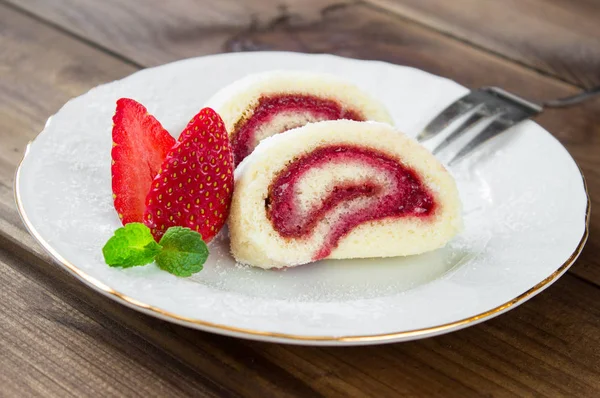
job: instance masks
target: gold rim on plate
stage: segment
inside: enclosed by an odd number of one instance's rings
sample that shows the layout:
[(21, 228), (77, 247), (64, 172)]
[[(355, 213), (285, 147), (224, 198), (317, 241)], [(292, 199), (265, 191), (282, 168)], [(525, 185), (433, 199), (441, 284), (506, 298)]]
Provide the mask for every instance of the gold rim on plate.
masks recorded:
[(567, 260), (556, 270), (542, 281), (518, 296), (507, 302), (490, 310), (468, 318), (436, 326), (412, 330), (382, 334), (347, 336), (308, 336), (248, 329), (208, 322), (197, 319), (181, 316), (144, 303), (115, 290), (93, 277), (87, 274), (65, 259), (46, 242), (32, 225), (24, 209), (19, 188), (20, 184), (22, 165), (30, 150), (31, 142), (27, 145), (24, 154), (17, 168), (14, 185), (14, 193), (18, 211), (23, 222), (30, 233), (59, 264), (95, 290), (127, 306), (156, 317), (194, 328), (212, 332), (249, 338), (258, 337), (285, 340), (292, 342), (312, 342), (316, 343), (337, 342), (357, 343), (382, 342), (391, 342), (401, 339), (411, 339), (433, 335), (470, 325), (492, 317), (531, 298), (555, 281), (572, 265), (580, 254), (589, 236), (589, 228), (591, 203), (585, 178), (580, 168), (579, 169), (582, 178), (587, 200), (585, 219), (585, 231), (575, 250)]

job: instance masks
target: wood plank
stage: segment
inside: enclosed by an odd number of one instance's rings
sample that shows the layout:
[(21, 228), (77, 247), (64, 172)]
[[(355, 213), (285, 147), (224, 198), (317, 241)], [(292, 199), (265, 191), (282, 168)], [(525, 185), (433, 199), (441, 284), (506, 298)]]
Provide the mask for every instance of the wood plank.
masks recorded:
[(28, 265), (24, 263), (17, 263), (4, 252), (0, 251), (0, 316), (0, 381), (3, 397), (32, 396), (57, 397), (74, 396), (135, 396), (158, 397), (167, 395), (181, 397), (201, 394), (205, 396), (232, 396), (229, 392), (199, 377), (197, 373), (136, 336), (124, 327), (105, 317), (89, 317), (15, 270)]
[[(14, 166), (20, 160), (25, 144), (39, 133), (48, 117), (55, 112), (70, 98), (81, 94), (99, 84), (126, 76), (137, 69), (102, 53), (74, 39), (65, 39), (65, 35), (53, 29), (37, 24), (29, 18), (4, 6), (0, 6), (0, 46), (2, 54), (2, 65), (0, 69), (0, 142), (0, 158)], [(11, 181), (2, 181), (9, 186), (13, 185)]]
[[(150, 66), (186, 57), (223, 51), (231, 37), (250, 29), (265, 29), (282, 22), (298, 25), (308, 25), (320, 21), (328, 11), (355, 5), (360, 2), (349, 0), (283, 0), (256, 0), (240, 3), (231, 0), (205, 3), (188, 0), (178, 0), (167, 5), (159, 0), (131, 0), (125, 5), (117, 0), (99, 2), (92, 0), (60, 0), (49, 2), (42, 0), (7, 0), (14, 4), (133, 60), (141, 65)], [(600, 84), (600, 48), (597, 44), (600, 40), (600, 3), (590, 0), (517, 0), (497, 1), (461, 0), (449, 2), (442, 0), (365, 0), (372, 5), (413, 20), (456, 38), (581, 87), (589, 88)], [(115, 14), (114, 10), (125, 7), (127, 12)]]
[(510, 0), (496, 1), (462, 0), (449, 1), (441, 0), (366, 0), (368, 3), (410, 19), (457, 38), (579, 86), (589, 88), (600, 85), (600, 2), (592, 0)]
[(305, 24), (321, 19), (321, 11), (333, 5), (338, 6), (354, 2), (356, 0), (246, 0), (242, 2), (231, 0), (207, 1), (177, 0), (166, 3), (161, 0), (130, 0), (126, 2), (119, 0), (55, 0), (50, 2), (43, 0), (4, 0), (60, 27), (110, 50), (135, 63), (148, 67), (188, 57), (223, 52), (229, 39), (251, 28), (269, 27), (274, 21), (284, 20), (293, 24)]

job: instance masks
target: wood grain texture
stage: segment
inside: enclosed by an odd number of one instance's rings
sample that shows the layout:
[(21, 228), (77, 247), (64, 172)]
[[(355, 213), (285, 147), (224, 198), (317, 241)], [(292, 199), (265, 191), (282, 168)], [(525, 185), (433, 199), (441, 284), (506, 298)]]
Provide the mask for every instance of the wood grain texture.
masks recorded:
[(499, 1), (463, 0), (366, 0), (366, 2), (415, 21), (523, 64), (579, 86), (589, 88), (600, 85), (600, 11), (600, 2), (593, 0), (503, 0)]
[[(425, 25), (496, 54), (576, 85), (589, 88), (600, 84), (600, 24), (600, 3), (593, 0), (516, 0), (494, 1), (468, 0), (449, 1), (441, 0), (309, 0), (255, 0), (240, 2), (231, 0), (207, 3), (188, 0), (178, 0), (167, 5), (159, 0), (133, 0), (126, 2), (111, 0), (100, 2), (93, 0), (7, 0), (21, 7), (144, 66), (150, 66), (196, 55), (218, 52), (230, 36), (248, 27), (262, 29), (284, 21), (295, 26), (305, 26), (321, 19), (323, 14), (329, 10), (366, 3)], [(114, 13), (122, 8), (124, 12)]]
[[(39, 133), (48, 117), (55, 112), (70, 98), (81, 94), (98, 84), (120, 78), (132, 73), (137, 69), (98, 51), (53, 29), (36, 23), (29, 18), (4, 6), (0, 6), (0, 47), (2, 63), (0, 69), (0, 155), (2, 165), (11, 167), (11, 175), (22, 154), (25, 144)], [(11, 187), (13, 182), (3, 180), (2, 184)]]
[(249, 27), (266, 27), (278, 20), (285, 20), (293, 24), (305, 24), (320, 19), (322, 10), (334, 5), (338, 6), (355, 2), (354, 0), (231, 0), (207, 1), (179, 0), (166, 2), (161, 0), (52, 0), (7, 0), (12, 4), (77, 35), (93, 42), (141, 66), (153, 66), (183, 58), (222, 52), (223, 47), (229, 38)]
[[(130, 73), (143, 58), (163, 63), (181, 52), (196, 55), (206, 50), (192, 39), (185, 45), (183, 32), (175, 54), (161, 49), (168, 41), (151, 46), (152, 39), (142, 34), (125, 37), (107, 53), (97, 47), (112, 44), (98, 29), (85, 40), (98, 40), (89, 45), (66, 32), (71, 26), (55, 29), (13, 9), (0, 6), (0, 135), (0, 163), (0, 251), (0, 282), (5, 288), (0, 299), (11, 305), (0, 308), (0, 344), (10, 341), (10, 355), (0, 346), (0, 395), (84, 395), (106, 390), (118, 395), (147, 395), (150, 387), (160, 390), (172, 386), (178, 395), (261, 396), (377, 396), (550, 396), (597, 396), (600, 391), (600, 289), (590, 281), (599, 283), (600, 218), (593, 216), (591, 241), (574, 268), (549, 289), (517, 309), (488, 322), (455, 333), (421, 341), (377, 347), (333, 348), (301, 347), (243, 341), (187, 329), (137, 313), (94, 292), (52, 264), (21, 226), (12, 201), (12, 177), (22, 147), (41, 129), (45, 119), (67, 99), (98, 84)], [(381, 59), (416, 66), (454, 79), (469, 86), (497, 84), (534, 99), (554, 97), (574, 92), (576, 88), (432, 31), (363, 4), (326, 8), (299, 22), (277, 17), (275, 21), (239, 26), (206, 45), (216, 51), (260, 48), (328, 52), (361, 58)], [(595, 204), (600, 196), (599, 152), (600, 146), (600, 102), (595, 101), (578, 108), (545, 113), (539, 120), (565, 144), (584, 168)], [(127, 20), (134, 25), (151, 24), (156, 36), (165, 37), (159, 10), (153, 20)], [(96, 25), (94, 13), (74, 6), (60, 11)], [(131, 48), (132, 63), (119, 54), (116, 47)], [(111, 3), (83, 0), (77, 4), (97, 7)], [(115, 390), (125, 382), (137, 387)], [(67, 0), (45, 3), (65, 6)], [(164, 16), (165, 21), (186, 16)]]
[(200, 377), (197, 373), (160, 351), (110, 319), (96, 316), (92, 319), (16, 270), (28, 265), (16, 261), (0, 250), (0, 283), (3, 287), (0, 292), (0, 396), (37, 396), (52, 397), (109, 396), (180, 397), (198, 394), (205, 396), (228, 396), (227, 391)]

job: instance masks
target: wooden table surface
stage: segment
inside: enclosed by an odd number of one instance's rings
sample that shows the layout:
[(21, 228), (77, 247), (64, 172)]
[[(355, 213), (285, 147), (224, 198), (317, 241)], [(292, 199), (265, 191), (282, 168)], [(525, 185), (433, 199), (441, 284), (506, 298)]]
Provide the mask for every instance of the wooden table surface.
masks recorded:
[[(189, 57), (229, 51), (280, 50), (330, 53), (413, 66), (450, 78), (469, 87), (497, 85), (533, 100), (561, 97), (600, 85), (600, 0), (247, 0), (0, 0), (0, 285), (0, 396), (172, 396), (307, 396), (444, 396), (563, 396), (600, 397), (600, 212), (592, 212), (589, 241), (579, 260), (557, 283), (525, 304), (488, 322), (443, 336), (407, 343), (355, 348), (316, 348), (244, 341), (196, 331), (151, 318), (119, 305), (87, 288), (56, 266), (25, 231), (15, 208), (12, 189), (15, 169), (26, 145), (41, 130), (47, 117), (57, 111), (65, 101), (99, 84), (123, 77), (139, 69)], [(600, 205), (600, 98), (569, 109), (549, 110), (536, 120), (561, 141), (578, 162), (587, 180), (593, 208)]]

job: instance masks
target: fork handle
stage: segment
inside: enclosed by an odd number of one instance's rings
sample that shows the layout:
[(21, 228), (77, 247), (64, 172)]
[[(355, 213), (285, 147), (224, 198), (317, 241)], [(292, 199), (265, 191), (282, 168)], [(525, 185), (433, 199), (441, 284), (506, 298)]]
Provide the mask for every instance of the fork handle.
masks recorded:
[(545, 107), (554, 108), (558, 108), (571, 106), (582, 102), (590, 98), (600, 94), (600, 86), (584, 91), (575, 95), (558, 99), (546, 101), (541, 104)]

